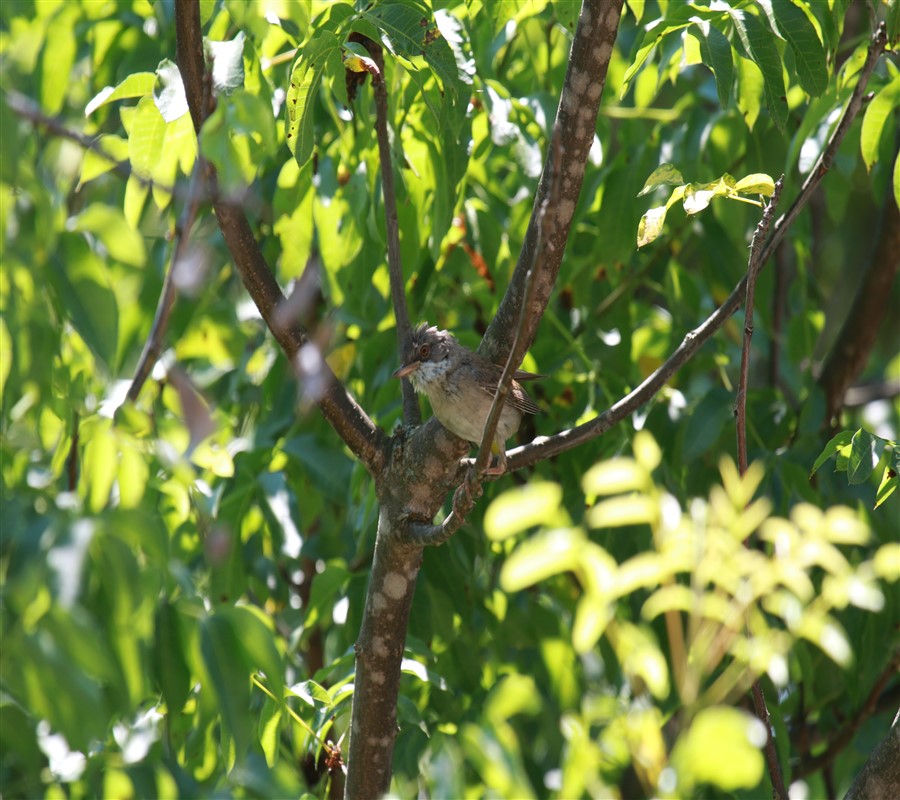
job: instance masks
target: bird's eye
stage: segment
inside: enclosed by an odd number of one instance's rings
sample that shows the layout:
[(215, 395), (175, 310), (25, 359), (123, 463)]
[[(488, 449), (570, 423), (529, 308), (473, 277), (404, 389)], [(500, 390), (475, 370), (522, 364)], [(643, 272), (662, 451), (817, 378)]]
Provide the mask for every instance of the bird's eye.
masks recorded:
[(430, 351), (430, 346), (426, 343), (421, 345), (420, 346), (418, 351), (420, 357), (424, 359), (429, 357)]

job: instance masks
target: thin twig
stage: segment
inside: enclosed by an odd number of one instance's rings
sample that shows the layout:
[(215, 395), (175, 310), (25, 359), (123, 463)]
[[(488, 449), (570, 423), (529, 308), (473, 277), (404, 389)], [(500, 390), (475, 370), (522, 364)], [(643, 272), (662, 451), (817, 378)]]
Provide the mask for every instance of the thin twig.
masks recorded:
[(177, 197), (177, 187), (166, 185), (133, 171), (129, 161), (121, 161), (107, 151), (102, 145), (102, 140), (88, 136), (65, 125), (60, 119), (46, 114), (28, 97), (12, 89), (4, 92), (7, 105), (16, 115), (44, 129), (53, 136), (74, 142), (82, 148), (95, 154), (112, 165), (110, 171), (123, 180), (133, 179), (147, 189), (155, 189)]
[[(385, 215), (390, 285), (397, 330), (398, 344), (401, 351), (411, 335), (411, 328), (407, 306), (400, 248), (399, 228), (393, 170), (388, 133), (388, 104), (384, 73), (384, 65), (379, 46), (367, 40), (365, 45), (372, 58), (372, 67), (367, 69), (372, 78), (373, 90), (376, 112), (376, 130), (381, 167), (383, 196)], [(407, 377), (401, 380), (404, 422), (408, 425), (418, 425), (421, 420), (419, 404), (412, 386)]]
[[(508, 471), (517, 470), (562, 453), (589, 441), (605, 432), (651, 400), (673, 375), (717, 332), (739, 307), (746, 294), (746, 275), (734, 289), (724, 303), (693, 331), (689, 332), (667, 361), (631, 392), (593, 420), (549, 437), (539, 437), (530, 443), (508, 453)], [(767, 241), (760, 256), (760, 270), (781, 242), (788, 229), (805, 206), (830, 166), (844, 136), (861, 109), (866, 86), (886, 43), (885, 25), (881, 24), (873, 35), (865, 63), (859, 75), (859, 79), (844, 113), (817, 162), (790, 208), (773, 226), (773, 233)]]
[(200, 203), (204, 196), (206, 163), (199, 151), (191, 177), (190, 186), (185, 205), (176, 223), (173, 241), (172, 256), (165, 277), (152, 326), (135, 370), (134, 378), (127, 394), (127, 400), (135, 402), (153, 367), (161, 355), (165, 335), (176, 295), (176, 271), (187, 252), (190, 241), (190, 233), (195, 221)]
[[(745, 320), (740, 371), (735, 409), (739, 473), (744, 476), (748, 468), (746, 437), (746, 401), (749, 382), (749, 363), (752, 339), (756, 281), (761, 264), (760, 258), (763, 244), (783, 188), (784, 174), (775, 183), (774, 191), (754, 232), (751, 242), (746, 278)], [(776, 748), (765, 696), (760, 680), (756, 678), (752, 684), (751, 691), (755, 713), (766, 729), (767, 735), (764, 753), (776, 800), (787, 800), (788, 796)]]
[(775, 183), (774, 191), (754, 232), (750, 247), (751, 252), (746, 275), (745, 315), (744, 332), (739, 380), (734, 412), (736, 419), (738, 462), (740, 474), (744, 475), (748, 469), (746, 438), (746, 401), (749, 378), (749, 362), (752, 338), (756, 280), (761, 266), (760, 257), (762, 246), (766, 236), (783, 187), (784, 175)]

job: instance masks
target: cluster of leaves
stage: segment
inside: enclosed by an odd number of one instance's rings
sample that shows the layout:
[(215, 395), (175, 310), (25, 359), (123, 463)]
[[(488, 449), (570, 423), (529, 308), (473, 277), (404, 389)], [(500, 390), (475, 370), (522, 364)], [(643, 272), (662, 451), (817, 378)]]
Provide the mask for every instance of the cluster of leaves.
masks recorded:
[[(218, 168), (221, 191), (243, 199), (269, 262), (285, 286), (303, 273), (317, 230), (333, 368), (375, 419), (388, 428), (398, 417), (384, 231), (371, 92), (349, 99), (341, 59), (360, 32), (384, 46), (403, 260), (413, 314), (453, 329), (471, 346), (493, 313), (521, 245), (567, 59), (577, 4), (570, 2), (413, 2), (284, 4), (275, 18), (260, 4), (201, 2), (201, 17), (213, 62), (218, 105), (197, 143), (178, 83), (171, 4), (45, 1), (0, 3), (2, 82), (96, 140), (96, 148), (126, 164), (132, 176), (123, 182), (106, 157), (35, 129), (0, 102), (0, 304), (1, 483), (3, 499), (0, 781), (11, 796), (162, 796), (323, 794), (347, 718), (352, 666), (377, 512), (371, 484), (316, 415), (297, 418), (293, 374), (244, 296), (212, 218), (193, 230), (192, 273), (180, 279), (164, 357), (137, 403), (120, 403), (149, 331), (169, 256), (170, 236), (198, 150)], [(790, 193), (820, 149), (863, 61), (865, 41), (840, 45), (847, 3), (795, 5), (630, 3), (610, 66), (609, 88), (556, 297), (525, 367), (545, 374), (537, 429), (548, 433), (589, 419), (643, 379), (740, 277), (755, 208), (720, 202), (638, 254), (633, 247), (645, 176), (667, 161), (696, 176), (784, 172)], [(477, 511), (471, 529), (425, 559), (408, 640), (394, 772), (399, 795), (593, 793), (616, 780), (643, 740), (655, 746), (641, 780), (670, 792), (668, 763), (682, 786), (722, 778), (682, 766), (720, 725), (721, 704), (699, 709), (680, 733), (679, 752), (659, 745), (659, 710), (637, 708), (638, 683), (658, 689), (671, 646), (626, 593), (557, 575), (524, 593), (506, 585), (508, 541), (484, 541)], [(783, 328), (762, 308), (755, 343), (782, 353), (778, 379), (751, 392), (748, 407), (752, 453), (766, 464), (761, 490), (784, 516), (802, 500), (817, 505), (864, 500), (871, 487), (807, 474), (818, 453), (824, 405), (808, 361), (843, 311), (825, 303), (847, 295), (846, 247), (871, 237), (872, 207), (885, 196), (897, 119), (886, 110), (896, 75), (889, 64), (874, 78), (881, 125), (856, 126), (823, 195), (824, 227), (833, 237), (811, 247), (813, 223), (802, 221), (788, 247), (794, 268)], [(719, 454), (732, 448), (731, 390), (740, 353), (736, 322), (639, 417), (663, 451), (647, 497), (665, 512), (661, 485), (683, 506), (717, 481)], [(791, 716), (833, 727), (857, 707), (878, 671), (897, 603), (888, 595), (880, 616), (828, 603), (857, 660), (849, 673), (806, 641), (793, 641), (780, 731)], [(583, 504), (582, 476), (596, 460), (620, 454), (634, 431), (620, 430), (535, 470), (571, 510)], [(829, 561), (828, 579), (854, 576), (895, 538), (896, 494), (869, 523), (874, 544), (857, 544), (850, 572)], [(620, 569), (654, 544), (619, 536), (584, 525), (578, 552), (602, 548)], [(892, 349), (873, 358), (872, 377), (893, 376), (900, 362)], [(745, 718), (726, 712), (724, 743), (740, 740)], [(669, 676), (666, 717), (685, 686)], [(850, 753), (836, 772), (844, 783), (860, 761)], [(814, 46), (802, 24), (791, 9), (799, 9), (818, 32)], [(724, 652), (719, 664), (747, 663), (739, 649)], [(816, 47), (825, 52), (826, 83), (821, 78)]]
[(895, 441), (887, 440), (864, 429), (853, 431), (842, 431), (832, 438), (814, 463), (811, 474), (815, 473), (827, 460), (836, 455), (835, 472), (846, 472), (848, 484), (862, 484), (868, 481), (879, 466), (883, 465), (882, 475), (877, 491), (874, 505), (876, 509), (892, 495), (900, 482), (900, 449)]
[(706, 183), (684, 183), (681, 173), (671, 164), (663, 164), (650, 175), (638, 196), (643, 196), (664, 185), (676, 185), (665, 205), (653, 208), (643, 215), (638, 227), (637, 246), (641, 247), (655, 240), (661, 234), (667, 211), (680, 200), (687, 215), (697, 214), (707, 208), (714, 198), (719, 197), (762, 205), (761, 201), (748, 199), (743, 195), (761, 195), (769, 198), (774, 192), (775, 184), (771, 176), (763, 174), (752, 174), (737, 180), (727, 173), (714, 181)]
[[(820, 509), (807, 503), (794, 506), (788, 519), (774, 516), (766, 498), (753, 499), (763, 479), (763, 467), (756, 463), (742, 478), (731, 460), (721, 462), (722, 484), (712, 487), (708, 500), (694, 499), (685, 510), (652, 477), (663, 456), (652, 436), (641, 431), (633, 441), (635, 458), (619, 457), (600, 462), (585, 473), (582, 485), (590, 506), (585, 515), (586, 526), (644, 540), (649, 529), (649, 546), (621, 562), (572, 521), (560, 504), (564, 490), (554, 483), (536, 483), (501, 494), (485, 513), (485, 533), (508, 553), (498, 579), (504, 591), (517, 592), (557, 576), (572, 575), (581, 589), (572, 623), (572, 646), (583, 656), (594, 651), (601, 636), (606, 638), (628, 687), (613, 718), (598, 717), (590, 709), (603, 703), (589, 691), (567, 729), (583, 738), (562, 765), (561, 796), (580, 796), (587, 789), (583, 759), (600, 766), (600, 776), (615, 780), (626, 765), (632, 764), (648, 796), (688, 796), (698, 783), (710, 783), (725, 791), (758, 788), (764, 771), (758, 731), (747, 714), (728, 707), (764, 674), (782, 691), (797, 677), (793, 653), (798, 638), (811, 642), (844, 668), (852, 664), (852, 646), (833, 613), (851, 605), (877, 613), (885, 608), (884, 582), (900, 580), (900, 547), (884, 543), (869, 560), (852, 564), (838, 546), (860, 547), (870, 543), (870, 532), (849, 508)], [(584, 734), (602, 722), (609, 724), (594, 740)], [(672, 693), (678, 697), (678, 713), (667, 721)], [(760, 546), (748, 546), (748, 539), (757, 530)]]

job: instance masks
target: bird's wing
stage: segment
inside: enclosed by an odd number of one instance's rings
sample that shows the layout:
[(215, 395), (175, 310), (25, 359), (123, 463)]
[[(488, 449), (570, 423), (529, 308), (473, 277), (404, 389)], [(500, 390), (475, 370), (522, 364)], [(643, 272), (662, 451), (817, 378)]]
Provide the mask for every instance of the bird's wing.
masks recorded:
[[(540, 409), (534, 401), (517, 381), (513, 380), (506, 398), (506, 403), (512, 406), (523, 413), (535, 414), (539, 413)], [(502, 368), (497, 367), (495, 375), (491, 369), (492, 386), (481, 384), (481, 388), (492, 397), (496, 394), (496, 387), (502, 374)], [(531, 373), (524, 373), (532, 377), (527, 379), (535, 379), (543, 376), (535, 375)]]
[(516, 370), (513, 376), (516, 381), (529, 381), (542, 379), (546, 376), (539, 374), (529, 372), (522, 370)]

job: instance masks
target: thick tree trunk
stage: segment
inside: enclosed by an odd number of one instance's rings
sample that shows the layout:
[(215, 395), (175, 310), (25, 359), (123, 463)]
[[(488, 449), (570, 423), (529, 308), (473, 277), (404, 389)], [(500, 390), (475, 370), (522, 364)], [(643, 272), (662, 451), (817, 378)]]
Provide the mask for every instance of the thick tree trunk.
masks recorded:
[(390, 787), (393, 748), (397, 732), (396, 709), (407, 626), (417, 578), (422, 559), (422, 547), (411, 544), (404, 538), (408, 521), (431, 522), (459, 478), (457, 463), (469, 448), (468, 444), (446, 432), (434, 419), (409, 434), (404, 428), (394, 436), (388, 463), (376, 486), (381, 506), (374, 558), (361, 629), (356, 645), (356, 674), (352, 710), (345, 796), (349, 800), (367, 800), (381, 797)]
[(898, 713), (890, 732), (878, 746), (869, 760), (857, 776), (843, 800), (894, 800), (900, 796), (900, 725)]

